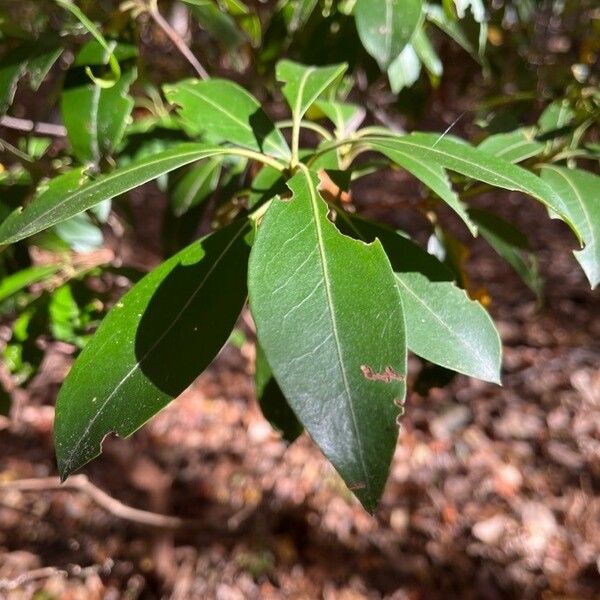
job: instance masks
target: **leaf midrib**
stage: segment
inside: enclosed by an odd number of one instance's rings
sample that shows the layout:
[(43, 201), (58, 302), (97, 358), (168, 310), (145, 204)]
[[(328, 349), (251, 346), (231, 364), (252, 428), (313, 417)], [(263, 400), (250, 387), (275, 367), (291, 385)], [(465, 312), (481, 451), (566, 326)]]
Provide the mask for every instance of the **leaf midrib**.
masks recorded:
[[(130, 167), (129, 169), (118, 170), (91, 183), (85, 191), (87, 195), (93, 193), (95, 189), (113, 180), (123, 176), (133, 174), (137, 171), (158, 164), (162, 161), (166, 161), (199, 155), (199, 161), (204, 153), (212, 154), (227, 153), (228, 149), (216, 149), (211, 149), (195, 150), (175, 155), (171, 155), (167, 158), (161, 157), (152, 162), (148, 162)], [(80, 188), (64, 196), (63, 200), (55, 204), (32, 220), (22, 231), (26, 237), (32, 229), (34, 230), (37, 223), (48, 215), (58, 210), (64, 205), (69, 203), (81, 193)], [(157, 177), (153, 175), (144, 181), (127, 188), (119, 193), (124, 193), (129, 190)], [(14, 234), (4, 242), (9, 244)], [(19, 213), (24, 214), (26, 209)], [(33, 202), (30, 206), (34, 206)]]
[(315, 226), (319, 256), (321, 265), (327, 298), (327, 303), (335, 344), (338, 361), (338, 365), (343, 379), (345, 395), (351, 418), (358, 449), (359, 458), (363, 472), (363, 479), (369, 493), (372, 491), (364, 456), (364, 451), (358, 427), (358, 423), (351, 397), (349, 382), (343, 360), (337, 322), (333, 307), (333, 296), (329, 276), (329, 271), (327, 257), (325, 252), (322, 228), (320, 218), (318, 200), (315, 188), (310, 175), (304, 168), (302, 171), (306, 179), (310, 194), (311, 205)]
[[(255, 137), (252, 127), (247, 123), (240, 119), (210, 98), (206, 96), (193, 87), (188, 87), (188, 91), (214, 108), (231, 119), (244, 129), (250, 133)], [(273, 149), (280, 153), (284, 148), (279, 147), (270, 137), (266, 136), (264, 140), (265, 145), (269, 145)], [(256, 102), (256, 108), (261, 109), (260, 105)], [(249, 99), (254, 100), (250, 95)], [(278, 131), (275, 127), (273, 131)]]
[(309, 78), (316, 69), (313, 67), (309, 67), (303, 74), (299, 83), (298, 92), (294, 113), (294, 117), (299, 125), (299, 123), (307, 109), (303, 102), (304, 89)]
[[(465, 207), (457, 193), (453, 190), (447, 174), (444, 168), (438, 165), (434, 167), (430, 166), (425, 160), (419, 157), (410, 155), (409, 153), (398, 149), (392, 150), (407, 160), (416, 162), (433, 177), (437, 180), (447, 193), (443, 194), (434, 190), (451, 209), (462, 219), (469, 230), (473, 235), (477, 235), (477, 228), (470, 220)], [(422, 182), (422, 178), (410, 172)], [(400, 165), (406, 170), (411, 171), (404, 165)], [(432, 188), (425, 182), (423, 182), (426, 186)]]
[[(449, 334), (461, 344), (464, 348), (468, 349), (484, 372), (488, 372), (489, 370), (485, 364), (480, 360), (478, 350), (474, 347), (464, 338), (457, 333), (418, 295), (402, 280), (402, 273), (395, 273), (397, 282), (420, 304), (447, 330)], [(467, 298), (469, 302), (476, 302), (468, 298)]]
[[(475, 164), (461, 157), (430, 146), (425, 146), (413, 143), (403, 139), (396, 139), (395, 142), (411, 147), (430, 152), (455, 160), (458, 162), (465, 163), (473, 168), (478, 168), (493, 176), (510, 184), (509, 188), (533, 195), (544, 204), (553, 210), (556, 210), (555, 207), (550, 206), (548, 202), (534, 190), (527, 190), (520, 184), (513, 179), (496, 171), (492, 170), (485, 166), (480, 164)], [(368, 141), (377, 146), (381, 146), (387, 149), (394, 150), (396, 149), (392, 146), (387, 145), (385, 139), (372, 138)], [(569, 214), (562, 208), (565, 218)], [(520, 168), (516, 165), (513, 165), (505, 161), (513, 167)], [(563, 201), (558, 196), (557, 200)]]
[(561, 170), (552, 165), (545, 165), (544, 168), (554, 172), (563, 178), (572, 189), (580, 205), (584, 215), (590, 236), (590, 237), (594, 238), (593, 233), (593, 228), (591, 216), (590, 216), (586, 206), (580, 193), (578, 189), (571, 179)]
[(523, 139), (503, 148), (500, 152), (493, 155), (498, 158), (502, 158), (514, 150), (523, 147), (533, 146), (532, 150), (524, 154), (519, 155), (517, 158), (510, 161), (511, 163), (520, 162), (537, 154), (538, 154), (537, 149), (538, 149), (535, 142), (529, 140)]

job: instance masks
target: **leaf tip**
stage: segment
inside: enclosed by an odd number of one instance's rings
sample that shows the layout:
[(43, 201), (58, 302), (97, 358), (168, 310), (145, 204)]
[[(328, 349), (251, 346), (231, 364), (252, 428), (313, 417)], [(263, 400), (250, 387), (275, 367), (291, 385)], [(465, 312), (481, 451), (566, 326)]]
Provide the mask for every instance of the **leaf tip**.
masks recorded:
[(68, 478), (75, 470), (67, 459), (61, 454), (60, 449), (58, 443), (55, 443), (56, 459), (58, 473), (60, 482), (64, 483)]
[(358, 500), (366, 512), (373, 518), (379, 506), (379, 499), (374, 498), (370, 497), (364, 497), (358, 494), (356, 490), (351, 490)]

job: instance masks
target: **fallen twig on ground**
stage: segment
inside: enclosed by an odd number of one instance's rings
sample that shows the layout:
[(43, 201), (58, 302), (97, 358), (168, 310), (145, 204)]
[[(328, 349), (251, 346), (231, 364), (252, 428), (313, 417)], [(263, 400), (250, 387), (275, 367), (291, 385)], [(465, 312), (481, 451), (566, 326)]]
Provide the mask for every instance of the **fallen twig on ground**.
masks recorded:
[(140, 524), (163, 529), (180, 529), (190, 527), (197, 527), (201, 525), (201, 521), (178, 518), (174, 516), (159, 514), (129, 506), (114, 498), (96, 486), (84, 475), (75, 475), (63, 484), (55, 477), (25, 479), (0, 482), (0, 490), (15, 490), (23, 492), (40, 492), (77, 491), (85, 494), (109, 513), (121, 519)]

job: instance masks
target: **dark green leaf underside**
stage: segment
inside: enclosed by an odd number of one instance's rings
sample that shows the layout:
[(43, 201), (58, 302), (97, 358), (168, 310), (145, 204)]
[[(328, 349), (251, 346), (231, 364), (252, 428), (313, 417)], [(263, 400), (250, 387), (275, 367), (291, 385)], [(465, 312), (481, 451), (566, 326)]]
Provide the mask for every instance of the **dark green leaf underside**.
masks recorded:
[(228, 339), (246, 298), (246, 275), (249, 247), (247, 239), (251, 227), (242, 219), (192, 244), (168, 260), (140, 281), (115, 305), (73, 366), (59, 394), (56, 410), (55, 437), (58, 466), (63, 479), (100, 453), (103, 438), (112, 431), (123, 437), (130, 435), (186, 388), (211, 362)]

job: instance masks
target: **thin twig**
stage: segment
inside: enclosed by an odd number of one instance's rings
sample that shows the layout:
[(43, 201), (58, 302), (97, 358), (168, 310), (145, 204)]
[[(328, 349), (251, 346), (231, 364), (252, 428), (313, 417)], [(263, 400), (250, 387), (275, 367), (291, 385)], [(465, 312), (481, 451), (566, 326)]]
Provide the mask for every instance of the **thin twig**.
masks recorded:
[(0, 490), (14, 490), (25, 492), (64, 491), (68, 490), (77, 491), (85, 494), (105, 510), (118, 518), (144, 525), (164, 529), (182, 529), (202, 525), (199, 521), (164, 515), (131, 507), (112, 497), (92, 483), (85, 475), (77, 475), (70, 478), (63, 484), (55, 477), (25, 479), (0, 482)]
[(0, 579), (0, 591), (7, 591), (16, 590), (30, 583), (44, 579), (48, 579), (56, 576), (67, 577), (68, 573), (55, 567), (44, 567), (26, 572), (13, 579)]
[(67, 135), (67, 131), (65, 127), (61, 125), (41, 122), (35, 122), (31, 120), (18, 118), (9, 116), (2, 116), (0, 119), (0, 126), (15, 130), (43, 135), (48, 135), (58, 137), (64, 137)]
[(184, 57), (185, 57), (195, 70), (201, 79), (209, 79), (208, 73), (189, 48), (181, 37), (164, 18), (155, 6), (151, 6), (148, 12), (154, 21), (164, 32)]

